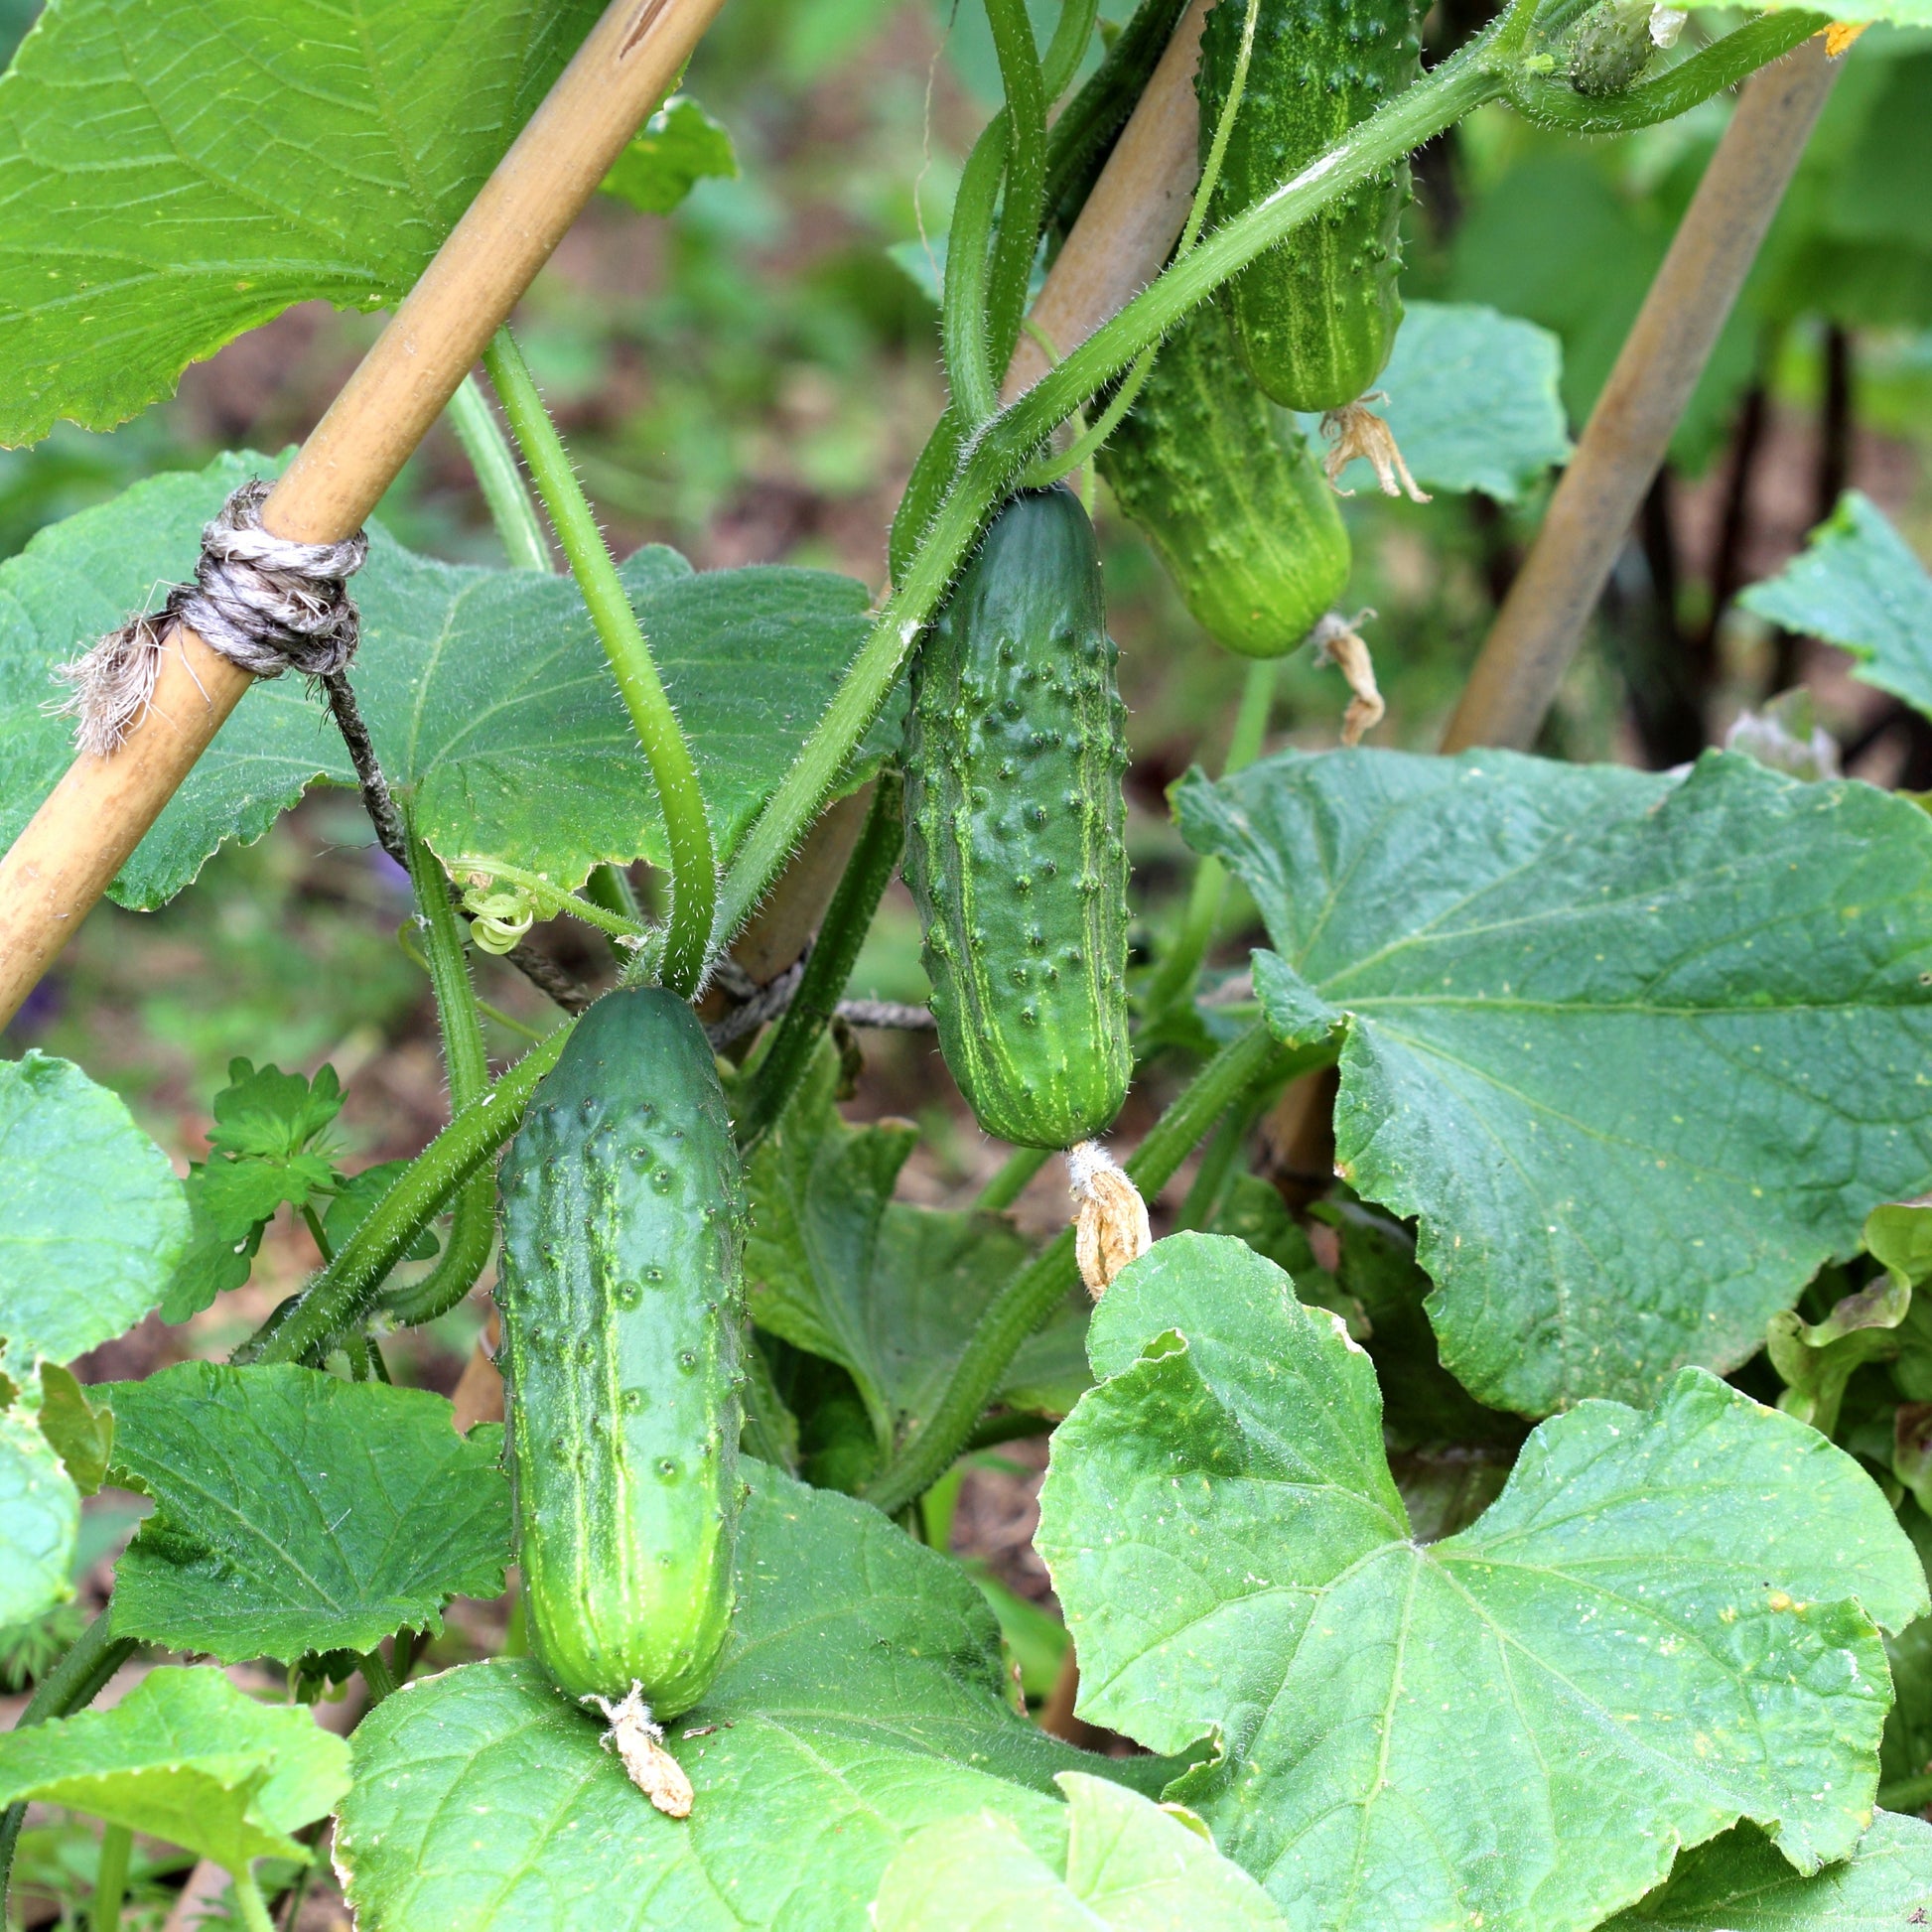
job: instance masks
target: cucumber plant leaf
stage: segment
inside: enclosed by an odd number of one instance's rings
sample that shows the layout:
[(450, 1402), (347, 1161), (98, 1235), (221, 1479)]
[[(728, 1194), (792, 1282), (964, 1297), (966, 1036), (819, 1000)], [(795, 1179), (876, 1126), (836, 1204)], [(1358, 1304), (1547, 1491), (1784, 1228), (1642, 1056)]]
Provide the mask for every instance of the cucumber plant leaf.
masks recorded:
[[(883, 1449), (931, 1412), (988, 1300), (1028, 1258), (1029, 1245), (1004, 1216), (919, 1208), (892, 1198), (898, 1173), (917, 1141), (916, 1129), (901, 1121), (853, 1128), (840, 1118), (835, 1100), (837, 1052), (822, 1051), (780, 1124), (761, 1142), (746, 1176), (754, 1216), (745, 1259), (751, 1311), (760, 1327), (847, 1369), (861, 1392)], [(1018, 1351), (995, 1399), (1020, 1410), (1063, 1416), (1085, 1385), (1083, 1295)]]
[(1811, 532), (1806, 547), (1776, 576), (1747, 588), (1738, 599), (1743, 609), (1789, 629), (1835, 642), (1855, 657), (1855, 675), (1932, 717), (1932, 577), (1877, 507), (1862, 491), (1847, 491), (1830, 517)]
[(79, 1495), (60, 1456), (31, 1414), (16, 1408), (0, 1413), (0, 1627), (24, 1623), (71, 1595), (70, 1572), (80, 1516)]
[(1592, 1401), (1531, 1435), (1501, 1496), (1470, 1529), (1419, 1549), (1384, 1455), (1373, 1366), (1329, 1311), (1304, 1308), (1284, 1273), (1227, 1237), (1181, 1234), (1163, 1241), (1113, 1282), (1088, 1330), (1097, 1383), (1055, 1435), (1038, 1538), (1083, 1664), (1082, 1715), (1168, 1751), (1211, 1734), (1220, 1752), (1167, 1790), (1207, 1820), (1221, 1849), (1263, 1882), (1292, 1922), (1389, 1932), (1479, 1922), (1491, 1932), (1582, 1932), (1662, 1882), (1675, 1850), (1751, 1819), (1799, 1871), (1850, 1856), (1868, 1822), (1889, 1689), (1879, 1627), (1897, 1629), (1927, 1610), (1925, 1575), (1882, 1494), (1853, 1459), (1810, 1429), (1690, 1368), (1648, 1413)]
[(365, 312), (393, 303), (410, 288), (601, 10), (595, 0), (531, 7), (522, 0), (367, 0), (348, 12), (307, 0), (262, 9), (243, 0), (155, 0), (139, 5), (54, 0), (0, 85), (0, 201), (9, 210), (0, 252), (0, 356), (10, 375), (0, 407), (0, 446), (37, 442), (60, 417), (104, 430), (172, 391), (183, 368), (296, 303), (319, 298)]
[(566, 1700), (532, 1663), (491, 1661), (412, 1684), (379, 1705), (353, 1734), (355, 1783), (343, 1807), (335, 1851), (358, 1924), (388, 1932), (571, 1924), (675, 1925), (683, 1932), (771, 1927), (794, 1932), (859, 1932), (885, 1865), (907, 1834), (934, 1820), (991, 1808), (1050, 1853), (1059, 1808), (1052, 1776), (1081, 1768), (1157, 1786), (1174, 1767), (1152, 1760), (1099, 1761), (1044, 1734), (1009, 1706), (992, 1615), (968, 1576), (865, 1505), (747, 1462), (752, 1491), (741, 1518), (736, 1607), (723, 1670), (702, 1704), (667, 1726), (667, 1741), (696, 1791), (688, 1821), (659, 1816), (601, 1743), (602, 1722)]
[[(446, 565), (408, 552), (377, 530), (354, 588), (363, 629), (352, 680), (391, 787), (408, 796), (423, 834), (444, 859), (500, 860), (571, 888), (599, 861), (669, 860), (653, 785), (576, 587), (566, 577)], [(721, 862), (727, 861), (829, 700), (866, 631), (864, 587), (828, 573), (779, 567), (696, 574), (673, 550), (649, 547), (622, 566), (671, 697), (691, 738)], [(55, 668), (195, 566), (202, 528), (240, 482), (275, 471), (276, 462), (244, 453), (220, 456), (201, 472), (161, 475), (44, 531), (0, 569), (0, 843), (10, 842), (72, 759), (70, 721), (47, 713)], [(151, 910), (185, 888), (220, 843), (258, 839), (314, 780), (352, 786), (355, 777), (331, 719), (294, 677), (254, 685), (109, 889), (118, 903)], [(890, 703), (847, 773), (847, 786), (862, 783), (897, 738), (899, 710)]]
[(876, 1932), (929, 1932), (946, 1925), (976, 1932), (1288, 1932), (1287, 1922), (1259, 1885), (1217, 1852), (1202, 1830), (1128, 1788), (1070, 1771), (1057, 1779), (1067, 1798), (1053, 1855), (1043, 1858), (1011, 1822), (990, 1811), (936, 1823), (914, 1832), (887, 1868), (872, 1914)]
[(701, 178), (735, 179), (740, 171), (729, 131), (690, 96), (675, 95), (654, 113), (621, 153), (601, 185), (602, 190), (642, 212), (663, 215), (678, 207)]
[(1633, 1908), (1608, 1921), (1601, 1932), (1894, 1932), (1932, 1919), (1932, 1823), (1880, 1811), (1849, 1859), (1810, 1875), (1797, 1874), (1760, 1831), (1744, 1825), (1681, 1856), (1668, 1883)]
[(117, 1420), (113, 1480), (152, 1496), (156, 1507), (119, 1561), (113, 1610), (117, 1633), (234, 1662), (266, 1655), (290, 1662), (310, 1651), (366, 1651), (399, 1627), (435, 1631), (450, 1597), (500, 1594), (510, 1541), (507, 1485), (498, 1466), (501, 1428), (486, 1424), (459, 1437), (446, 1399), (427, 1392), (344, 1380), (290, 1364), (243, 1369), (191, 1361), (111, 1389)]
[(311, 1853), (289, 1835), (330, 1811), (348, 1783), (348, 1746), (317, 1725), (309, 1707), (258, 1703), (212, 1668), (160, 1667), (152, 1671), (118, 1705), (0, 1734), (0, 1805), (27, 1800), (70, 1807), (186, 1848), (233, 1871), (266, 1855), (306, 1862)]
[(38, 1371), (42, 1394), (37, 1418), (42, 1432), (61, 1459), (62, 1465), (80, 1495), (95, 1495), (104, 1482), (111, 1459), (115, 1421), (111, 1406), (90, 1401), (87, 1391), (69, 1368), (43, 1360)]
[(1595, 1394), (1646, 1401), (1686, 1362), (1727, 1370), (1760, 1346), (1766, 1323), (1833, 1254), (1851, 1254), (1872, 1206), (1920, 1191), (1932, 1175), (1932, 1088), (1921, 1075), (1932, 1040), (1932, 826), (1914, 805), (1858, 783), (1801, 783), (1735, 755), (1710, 754), (1684, 779), (1487, 752), (1448, 759), (1383, 753), (1280, 756), (1216, 785), (1192, 775), (1177, 790), (1178, 819), (1190, 843), (1225, 860), (1254, 895), (1278, 952), (1256, 954), (1256, 988), (1271, 1025), (1286, 1040), (1341, 1035), (1336, 1164), (1359, 1194), (1420, 1223), (1419, 1259), (1438, 1287), (1428, 1306), (1447, 1367), (1481, 1401), (1536, 1416)]
[(159, 1300), (190, 1233), (184, 1190), (161, 1150), (137, 1127), (123, 1102), (71, 1064), (31, 1049), (18, 1061), (0, 1061), (0, 1364), (16, 1381), (30, 1374), (41, 1357), (65, 1364), (135, 1324)]
[[(1375, 407), (1386, 418), (1419, 484), (1433, 491), (1479, 491), (1500, 502), (1515, 503), (1554, 466), (1566, 462), (1572, 450), (1561, 396), (1562, 354), (1560, 339), (1546, 328), (1478, 304), (1450, 304), (1417, 301), (1409, 303), (1387, 366), (1377, 382), (1387, 401)], [(1341, 476), (1343, 487), (1360, 487), (1373, 481), (1367, 465), (1358, 461)]]

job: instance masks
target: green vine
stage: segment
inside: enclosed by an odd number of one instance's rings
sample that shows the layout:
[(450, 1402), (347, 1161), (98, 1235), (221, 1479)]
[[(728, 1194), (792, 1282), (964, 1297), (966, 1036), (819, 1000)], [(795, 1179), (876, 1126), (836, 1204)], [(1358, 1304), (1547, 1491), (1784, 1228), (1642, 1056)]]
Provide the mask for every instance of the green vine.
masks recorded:
[(633, 609), (558, 434), (512, 336), (499, 329), (483, 359), (588, 607), (655, 780), (671, 856), (672, 902), (661, 966), (663, 984), (687, 996), (699, 987), (708, 961), (717, 896), (716, 863), (709, 823), (689, 747), (665, 692)]

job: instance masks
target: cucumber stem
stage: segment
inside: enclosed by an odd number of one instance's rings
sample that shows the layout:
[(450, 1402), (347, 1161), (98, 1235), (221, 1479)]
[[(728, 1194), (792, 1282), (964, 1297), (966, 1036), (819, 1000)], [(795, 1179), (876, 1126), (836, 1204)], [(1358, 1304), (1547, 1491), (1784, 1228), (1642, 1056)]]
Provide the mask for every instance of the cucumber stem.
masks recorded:
[(475, 1100), (455, 1113), (451, 1122), (402, 1173), (330, 1263), (286, 1310), (278, 1311), (230, 1356), (234, 1362), (310, 1360), (325, 1351), (368, 1311), (385, 1279), (450, 1196), (514, 1133), (533, 1089), (555, 1063), (574, 1028), (574, 1022), (559, 1027)]
[(975, 143), (962, 172), (948, 237), (942, 300), (942, 351), (953, 410), (969, 429), (976, 429), (997, 414), (998, 401), (988, 337), (989, 246), (1000, 185), (1006, 166), (1009, 138), (1007, 118), (1003, 112), (988, 123)]
[(446, 410), (452, 428), (464, 450), (511, 568), (552, 571), (551, 553), (510, 445), (474, 374), (461, 382)]
[(247, 1932), (275, 1932), (265, 1901), (250, 1867), (244, 1864), (230, 1871), (233, 1894), (242, 1924)]
[[(887, 1515), (896, 1515), (938, 1479), (962, 1450), (1021, 1345), (1053, 1311), (1078, 1281), (1073, 1230), (1069, 1227), (1004, 1285), (988, 1304), (926, 1424), (906, 1441), (862, 1494)], [(1210, 1125), (1254, 1084), (1294, 1066), (1318, 1064), (1333, 1055), (1326, 1044), (1290, 1055), (1259, 1021), (1217, 1053), (1158, 1121), (1125, 1169), (1145, 1198), (1156, 1196)]]
[[(1199, 860), (1174, 945), (1148, 987), (1146, 1004), (1150, 1012), (1159, 1014), (1189, 995), (1218, 925), (1225, 901), (1227, 875), (1222, 862), (1210, 855)], [(1257, 659), (1249, 667), (1221, 775), (1229, 776), (1253, 762), (1261, 749), (1270, 716), (1280, 664), (1280, 659)]]
[(98, 1861), (96, 1878), (89, 1916), (90, 1932), (117, 1932), (125, 1897), (133, 1835), (129, 1828), (109, 1821), (104, 1823)]
[(741, 1148), (748, 1148), (779, 1120), (803, 1077), (849, 978), (884, 894), (897, 866), (903, 846), (903, 778), (890, 766), (880, 772), (866, 822), (831, 900), (793, 998), (750, 1077), (737, 1129)]
[(655, 781), (671, 855), (672, 899), (662, 964), (663, 984), (686, 997), (698, 989), (707, 963), (717, 896), (716, 860), (709, 824), (690, 750), (661, 681), (633, 608), (559, 436), (514, 340), (503, 327), (484, 352), (485, 365), (591, 615)]
[[(89, 1705), (138, 1646), (135, 1640), (113, 1635), (111, 1603), (86, 1627), (59, 1663), (40, 1682), (14, 1726), (18, 1730), (69, 1716)], [(8, 1806), (0, 1814), (0, 1923), (6, 1922), (6, 1904), (10, 1872), (28, 1805), (23, 1801)]]
[(985, 0), (1004, 86), (1007, 129), (1005, 182), (1000, 220), (990, 254), (984, 328), (989, 373), (1007, 368), (1026, 309), (1042, 216), (1046, 165), (1045, 82), (1025, 0)]
[[(447, 880), (439, 861), (411, 827), (408, 845), (410, 878), (416, 894), (418, 917), (440, 1025), (453, 1114), (479, 1100), (488, 1087), (487, 1061), (479, 1009), (459, 921), (450, 898)], [(494, 1235), (495, 1180), (486, 1167), (462, 1185), (455, 1198), (447, 1241), (434, 1269), (424, 1279), (383, 1299), (388, 1316), (400, 1325), (417, 1325), (440, 1317), (470, 1294), (487, 1259)]]

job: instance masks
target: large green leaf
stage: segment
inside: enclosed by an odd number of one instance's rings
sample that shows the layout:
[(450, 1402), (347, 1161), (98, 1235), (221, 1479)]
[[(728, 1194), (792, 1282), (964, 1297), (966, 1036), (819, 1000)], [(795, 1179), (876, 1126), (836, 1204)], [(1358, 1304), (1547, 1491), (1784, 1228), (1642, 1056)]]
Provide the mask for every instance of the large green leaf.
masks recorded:
[(1171, 1786), (1298, 1924), (1388, 1932), (1480, 1924), (1490, 1932), (1581, 1932), (1661, 1882), (1675, 1851), (1750, 1818), (1798, 1869), (1850, 1855), (1868, 1821), (1889, 1687), (1880, 1635), (1926, 1610), (1925, 1576), (1877, 1487), (1827, 1440), (1694, 1368), (1648, 1413), (1592, 1401), (1533, 1434), (1501, 1496), (1469, 1530), (1419, 1549), (1383, 1455), (1374, 1370), (1330, 1312), (1303, 1308), (1282, 1271), (1226, 1237), (1179, 1234), (1122, 1273), (1097, 1308), (1088, 1338), (1098, 1382), (1055, 1435), (1038, 1539), (1082, 1659), (1082, 1714), (1166, 1750), (1212, 1733), (1224, 1756)]
[(1043, 1858), (1010, 1821), (990, 1812), (925, 1826), (911, 1836), (888, 1867), (872, 1912), (876, 1932), (1287, 1932), (1286, 1922), (1264, 1892), (1188, 1824), (1129, 1789), (1079, 1773), (1059, 1775), (1068, 1801), (1053, 1856)]
[[(574, 887), (598, 861), (668, 860), (653, 784), (573, 581), (543, 573), (459, 567), (412, 555), (377, 530), (354, 589), (364, 625), (352, 679), (391, 786), (410, 796), (422, 832), (445, 858), (493, 859)], [(864, 587), (828, 573), (774, 567), (697, 574), (673, 551), (653, 547), (632, 555), (622, 572), (693, 747), (721, 860), (728, 858), (822, 712), (866, 630)], [(202, 472), (160, 476), (43, 532), (0, 570), (0, 844), (11, 840), (71, 759), (70, 723), (46, 712), (54, 669), (148, 599), (153, 587), (192, 572), (203, 527), (237, 483), (276, 465), (245, 453), (219, 457)], [(253, 687), (109, 890), (119, 903), (152, 908), (179, 892), (224, 839), (254, 840), (317, 779), (352, 785), (353, 771), (326, 711), (291, 677)], [(856, 784), (897, 735), (897, 711), (889, 705), (847, 777)]]
[(0, 1365), (17, 1380), (29, 1374), (41, 1356), (63, 1364), (132, 1326), (157, 1303), (188, 1238), (189, 1216), (182, 1186), (159, 1148), (136, 1126), (124, 1103), (69, 1063), (30, 1050), (19, 1061), (0, 1061)]
[[(1516, 502), (1553, 466), (1565, 462), (1572, 451), (1561, 396), (1561, 340), (1549, 330), (1481, 305), (1410, 302), (1387, 367), (1376, 383), (1387, 395), (1378, 412), (1385, 416), (1417, 481), (1428, 490), (1479, 491), (1501, 502)], [(1345, 487), (1360, 487), (1371, 479), (1367, 465), (1358, 462), (1342, 475)]]
[(111, 1390), (116, 1419), (115, 1481), (151, 1495), (157, 1506), (119, 1561), (113, 1610), (116, 1632), (232, 1662), (266, 1655), (290, 1662), (313, 1650), (366, 1651), (399, 1627), (436, 1630), (451, 1596), (500, 1594), (509, 1545), (508, 1487), (499, 1468), (500, 1429), (488, 1425), (458, 1436), (447, 1399), (427, 1392), (341, 1381), (322, 1372), (286, 1365), (239, 1369), (192, 1361)]
[(600, 10), (596, 0), (365, 0), (349, 10), (315, 0), (52, 0), (0, 88), (0, 361), (9, 371), (0, 412), (0, 446), (36, 442), (61, 417), (105, 429), (173, 390), (182, 368), (297, 302), (318, 298), (365, 311), (392, 303), (411, 286)]
[[(897, 1176), (917, 1141), (916, 1129), (903, 1122), (854, 1128), (842, 1121), (835, 1104), (836, 1054), (822, 1054), (779, 1127), (763, 1141), (747, 1174), (754, 1219), (746, 1253), (751, 1308), (760, 1327), (848, 1369), (865, 1398), (883, 1448), (930, 1414), (987, 1302), (1028, 1256), (1028, 1245), (1003, 1216), (918, 1208), (892, 1199)], [(1084, 1294), (1018, 1352), (995, 1398), (1023, 1410), (1063, 1415), (1088, 1382), (1082, 1345)]]
[(33, 1418), (17, 1410), (0, 1413), (0, 1627), (26, 1622), (71, 1594), (70, 1573), (79, 1519), (79, 1496), (59, 1455)]
[(69, 1806), (186, 1848), (234, 1871), (262, 1855), (306, 1861), (311, 1854), (289, 1834), (329, 1812), (348, 1783), (348, 1746), (319, 1726), (308, 1707), (260, 1704), (234, 1688), (217, 1669), (156, 1668), (112, 1710), (92, 1711), (0, 1735), (0, 1805), (25, 1800)]
[(1932, 1918), (1932, 1827), (1923, 1820), (1880, 1812), (1849, 1860), (1809, 1876), (1796, 1873), (1758, 1830), (1743, 1826), (1682, 1856), (1669, 1882), (1637, 1906), (1607, 1922), (1602, 1932), (1898, 1932)]
[(1737, 756), (1709, 754), (1686, 778), (1473, 752), (1452, 759), (1368, 752), (1275, 758), (1217, 785), (1192, 776), (1179, 788), (1178, 815), (1190, 844), (1223, 857), (1253, 892), (1280, 956), (1257, 954), (1256, 987), (1282, 1037), (1312, 1040), (1342, 1030), (1336, 1162), (1357, 1192), (1421, 1223), (1419, 1258), (1438, 1286), (1429, 1306), (1447, 1366), (1484, 1402), (1541, 1415), (1592, 1394), (1646, 1401), (1685, 1362), (1728, 1369), (1759, 1347), (1766, 1323), (1833, 1253), (1851, 1254), (1871, 1206), (1922, 1190), (1932, 1173), (1932, 826), (1914, 806), (1858, 783), (1800, 783)]
[(1932, 577), (1874, 504), (1860, 491), (1848, 491), (1830, 517), (1811, 532), (1806, 548), (1773, 578), (1747, 588), (1738, 601), (1752, 613), (1800, 633), (1819, 636), (1844, 647), (1858, 660), (1856, 675), (1932, 716)]
[(600, 1742), (601, 1725), (525, 1662), (477, 1665), (408, 1687), (379, 1706), (354, 1733), (356, 1783), (344, 1807), (336, 1850), (362, 1932), (544, 1931), (563, 1925), (711, 1932), (765, 1926), (788, 1932), (869, 1932), (868, 1908), (884, 1866), (907, 1833), (937, 1819), (990, 1809), (1013, 1821), (1044, 1852), (1054, 1843), (1053, 1774), (1078, 1767), (1158, 1782), (1169, 1772), (1145, 1759), (1115, 1767), (1050, 1739), (1007, 1705), (992, 1614), (967, 1575), (862, 1504), (748, 1463), (753, 1490), (742, 1521), (737, 1606), (723, 1670), (701, 1707), (670, 1725), (667, 1739), (696, 1790), (691, 1818), (677, 1823), (656, 1813)]

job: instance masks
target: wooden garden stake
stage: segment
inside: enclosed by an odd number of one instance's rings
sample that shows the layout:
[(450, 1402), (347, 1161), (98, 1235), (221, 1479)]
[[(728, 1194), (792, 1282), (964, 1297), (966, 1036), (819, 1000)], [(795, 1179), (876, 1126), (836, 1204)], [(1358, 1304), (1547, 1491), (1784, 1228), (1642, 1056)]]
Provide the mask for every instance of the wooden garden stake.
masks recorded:
[(1526, 750), (1533, 743), (1602, 592), (1618, 551), (1743, 283), (1836, 76), (1836, 51), (1823, 33), (1752, 75), (1703, 177), (1546, 513), (1533, 547), (1512, 585), (1445, 736), (1445, 753), (1486, 744)]
[[(274, 535), (305, 542), (337, 542), (360, 527), (642, 121), (669, 88), (723, 0), (614, 0), (266, 500), (262, 524)], [(0, 863), (0, 1026), (13, 1014), (134, 850), (253, 680), (188, 630), (177, 626), (164, 654), (152, 705), (112, 756), (80, 755)]]

